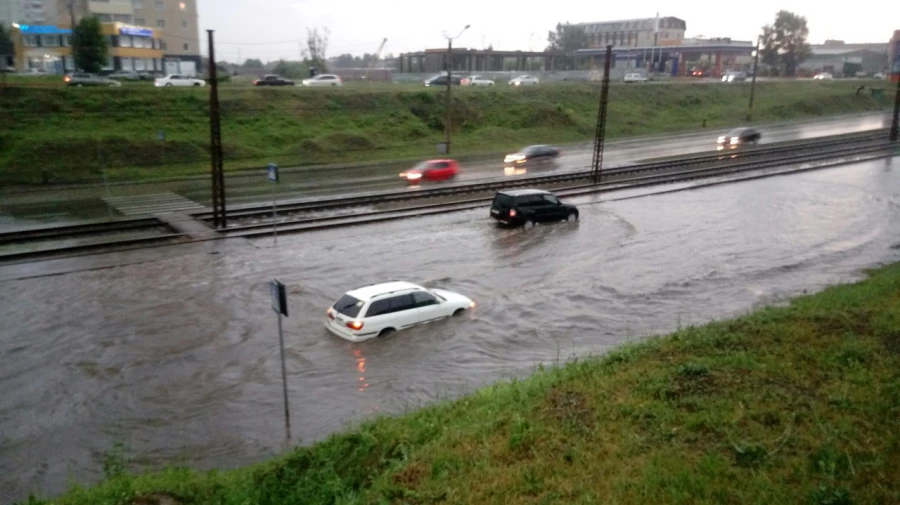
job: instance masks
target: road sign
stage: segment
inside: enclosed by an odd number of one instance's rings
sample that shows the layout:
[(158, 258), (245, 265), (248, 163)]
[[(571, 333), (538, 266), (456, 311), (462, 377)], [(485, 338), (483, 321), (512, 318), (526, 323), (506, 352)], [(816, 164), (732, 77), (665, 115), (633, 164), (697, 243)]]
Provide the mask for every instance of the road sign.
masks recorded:
[(158, 137), (160, 141), (165, 141), (165, 131), (163, 130), (159, 130), (158, 133)]
[(269, 164), (267, 167), (267, 177), (269, 181), (274, 182), (279, 182), (279, 172), (277, 164)]
[(286, 292), (285, 286), (276, 279), (272, 279), (270, 283), (271, 299), (272, 308), (275, 312), (288, 318), (288, 310)]

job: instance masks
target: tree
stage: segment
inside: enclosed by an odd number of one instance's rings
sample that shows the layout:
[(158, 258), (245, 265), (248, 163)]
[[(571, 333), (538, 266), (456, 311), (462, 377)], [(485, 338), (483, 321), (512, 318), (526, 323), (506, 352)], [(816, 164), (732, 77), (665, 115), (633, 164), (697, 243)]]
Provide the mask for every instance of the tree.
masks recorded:
[(568, 23), (558, 23), (555, 31), (548, 32), (548, 45), (547, 50), (571, 53), (579, 49), (587, 48), (588, 38), (583, 26), (574, 25)]
[(774, 24), (763, 26), (761, 37), (761, 57), (764, 63), (774, 69), (783, 76), (794, 76), (799, 65), (810, 56), (811, 50), (807, 40), (809, 31), (806, 18), (785, 10), (780, 10), (777, 14)]
[(259, 59), (248, 59), (243, 63), (243, 67), (249, 69), (254, 69), (256, 70), (265, 68), (263, 62)]
[(558, 23), (555, 31), (550, 31), (547, 38), (548, 42), (547, 51), (553, 51), (567, 53), (567, 56), (556, 58), (557, 64), (561, 69), (566, 70), (576, 69), (578, 65), (577, 59), (574, 55), (575, 51), (586, 48), (588, 43), (588, 38), (583, 26), (574, 25), (568, 23)]
[(77, 68), (87, 72), (97, 73), (108, 64), (108, 47), (106, 39), (103, 34), (100, 21), (95, 17), (86, 17), (79, 22), (73, 31), (72, 44), (75, 64)]
[(14, 56), (14, 44), (10, 34), (4, 25), (0, 25), (0, 59), (4, 60), (0, 64), (5, 63), (7, 58)]
[(308, 66), (317, 68), (320, 73), (327, 71), (326, 55), (330, 32), (327, 28), (323, 29), (321, 34), (317, 28), (312, 29), (307, 29), (307, 47), (304, 51), (304, 61)]
[(279, 60), (273, 69), (273, 73), (288, 78), (298, 79), (301, 78), (307, 78), (309, 75), (309, 67), (305, 62), (293, 61)]

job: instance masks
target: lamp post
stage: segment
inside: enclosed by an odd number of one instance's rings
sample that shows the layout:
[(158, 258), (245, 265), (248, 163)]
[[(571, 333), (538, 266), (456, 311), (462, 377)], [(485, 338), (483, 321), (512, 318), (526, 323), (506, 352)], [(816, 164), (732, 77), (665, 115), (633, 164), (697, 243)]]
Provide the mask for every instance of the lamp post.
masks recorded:
[(756, 47), (755, 51), (753, 52), (754, 60), (753, 67), (753, 71), (748, 109), (747, 120), (748, 122), (752, 120), (752, 111), (754, 99), (755, 90), (755, 86), (758, 70), (758, 63), (760, 51), (761, 36), (758, 36)]
[(450, 37), (445, 34), (448, 41), (447, 72), (446, 110), (445, 123), (445, 153), (450, 154), (451, 107), (452, 71), (452, 41), (460, 37), (464, 32), (470, 28), (470, 25), (466, 25), (464, 29), (459, 34), (454, 37)]

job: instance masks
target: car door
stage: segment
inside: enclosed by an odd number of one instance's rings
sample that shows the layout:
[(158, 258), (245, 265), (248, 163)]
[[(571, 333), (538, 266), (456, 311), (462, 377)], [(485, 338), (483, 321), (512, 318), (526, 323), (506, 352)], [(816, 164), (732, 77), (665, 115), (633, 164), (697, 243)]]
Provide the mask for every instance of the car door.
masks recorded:
[(434, 295), (425, 291), (416, 291), (411, 294), (414, 305), (413, 312), (418, 324), (425, 324), (442, 319), (450, 315), (447, 311), (447, 307), (442, 304)]
[(543, 195), (544, 210), (547, 216), (547, 220), (558, 220), (565, 219), (568, 213), (556, 196), (547, 194), (549, 195)]
[(434, 164), (432, 169), (433, 175), (433, 180), (445, 180), (449, 178), (450, 171), (449, 167), (449, 163), (445, 161), (441, 161)]
[(408, 328), (418, 324), (419, 320), (414, 301), (410, 293), (390, 297), (390, 316), (384, 323), (390, 326), (397, 330)]

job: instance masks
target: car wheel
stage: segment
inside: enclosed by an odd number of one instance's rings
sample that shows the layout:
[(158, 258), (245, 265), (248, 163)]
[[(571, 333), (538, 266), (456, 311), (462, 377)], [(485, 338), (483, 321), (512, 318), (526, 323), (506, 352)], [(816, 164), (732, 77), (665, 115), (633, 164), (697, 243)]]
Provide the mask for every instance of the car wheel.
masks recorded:
[(388, 336), (395, 332), (396, 331), (392, 328), (385, 328), (379, 332), (378, 336), (379, 338)]
[(75, 87), (83, 87), (83, 84), (81, 83), (77, 83), (76, 82)]
[(200, 83), (194, 83), (193, 86), (198, 87), (200, 86)]
[(537, 224), (536, 223), (533, 219), (529, 218), (524, 221), (523, 228), (528, 228), (533, 227)]
[(171, 87), (174, 85), (171, 83), (166, 83), (165, 86), (167, 87)]
[(579, 215), (578, 211), (571, 211), (567, 216), (566, 220), (568, 221), (574, 219), (576, 222), (579, 218)]
[(108, 87), (114, 87), (118, 86), (114, 83), (110, 83), (109, 85), (108, 83)]
[(453, 312), (453, 316), (458, 316), (462, 315), (465, 311), (467, 309), (461, 308), (459, 308)]

